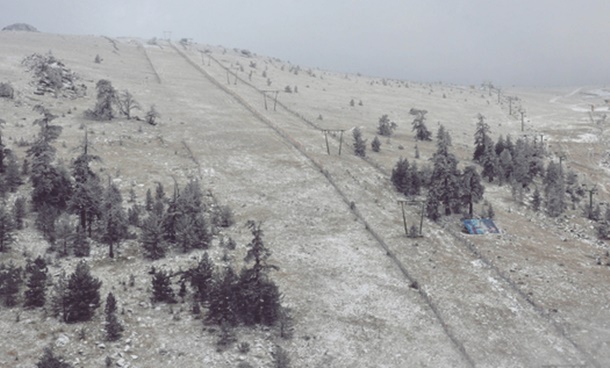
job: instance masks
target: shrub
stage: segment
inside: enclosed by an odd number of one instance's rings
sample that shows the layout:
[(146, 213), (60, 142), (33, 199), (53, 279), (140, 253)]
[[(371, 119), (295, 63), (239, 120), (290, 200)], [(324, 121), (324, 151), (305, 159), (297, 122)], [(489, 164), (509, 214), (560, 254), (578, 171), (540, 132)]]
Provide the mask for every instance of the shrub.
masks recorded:
[(6, 98), (13, 99), (14, 97), (14, 89), (10, 83), (4, 83), (0, 82), (0, 98)]
[(377, 136), (376, 135), (371, 143), (371, 148), (373, 152), (380, 152), (381, 143)]
[(391, 122), (387, 114), (385, 114), (379, 119), (378, 134), (384, 136), (388, 136), (388, 137), (393, 135), (393, 131), (396, 129), (397, 125), (395, 122)]
[(362, 138), (362, 134), (359, 128), (354, 128), (353, 132), (354, 144), (353, 142), (354, 152), (355, 154), (360, 157), (366, 157), (366, 142), (367, 141)]

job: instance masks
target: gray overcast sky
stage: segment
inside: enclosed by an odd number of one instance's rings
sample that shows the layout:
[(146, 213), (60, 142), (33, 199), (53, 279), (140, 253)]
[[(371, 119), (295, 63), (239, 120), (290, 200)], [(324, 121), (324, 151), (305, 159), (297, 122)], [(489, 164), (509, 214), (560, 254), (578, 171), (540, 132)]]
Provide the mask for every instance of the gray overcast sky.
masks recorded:
[(44, 32), (68, 34), (88, 34), (114, 36), (161, 37), (164, 30), (171, 30), (173, 39), (192, 38), (197, 42), (248, 49), (259, 54), (277, 57), (300, 65), (369, 75), (420, 81), (477, 84), (487, 79), (499, 85), (605, 85), (610, 83), (610, 0), (290, 0), (0, 0), (0, 27), (19, 22), (29, 23)]

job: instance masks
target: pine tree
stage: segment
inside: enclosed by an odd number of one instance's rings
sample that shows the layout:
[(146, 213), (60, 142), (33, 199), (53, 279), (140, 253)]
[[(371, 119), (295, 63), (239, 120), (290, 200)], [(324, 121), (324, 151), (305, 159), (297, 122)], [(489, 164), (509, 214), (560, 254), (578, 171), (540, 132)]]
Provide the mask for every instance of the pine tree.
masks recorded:
[(396, 129), (397, 125), (395, 122), (390, 121), (390, 120), (387, 114), (384, 114), (379, 120), (378, 130), (378, 134), (380, 135), (389, 137), (392, 136), (394, 130)]
[(12, 151), (8, 150), (6, 155), (8, 160), (6, 166), (5, 170), (4, 179), (7, 190), (11, 192), (15, 192), (19, 186), (23, 184), (23, 179), (22, 181), (19, 165), (16, 157)]
[(73, 235), (73, 226), (70, 222), (69, 218), (64, 214), (57, 219), (55, 226), (55, 237), (56, 241), (55, 246), (59, 247), (58, 251), (60, 255), (65, 257), (69, 255), (69, 249), (68, 244)]
[(0, 264), (0, 297), (2, 299), (5, 306), (10, 307), (17, 305), (17, 298), (22, 282), (22, 268), (14, 265), (12, 261), (8, 265)]
[(25, 298), (24, 307), (44, 307), (46, 300), (46, 295), (48, 272), (46, 262), (40, 255), (33, 261), (30, 259), (27, 260), (25, 271), (27, 275), (27, 289), (25, 292)]
[(418, 109), (412, 108), (409, 113), (415, 117), (412, 123), (412, 131), (416, 131), (416, 140), (423, 141), (431, 141), (431, 132), (427, 128), (425, 124), (426, 117), (427, 111)]
[(536, 186), (533, 194), (531, 202), (531, 206), (532, 210), (536, 212), (539, 211), (542, 201), (541, 195), (539, 189), (538, 191), (538, 187)]
[(556, 217), (562, 214), (565, 209), (565, 185), (564, 176), (559, 165), (552, 162), (550, 162), (547, 167), (546, 174), (543, 181), (544, 187), (545, 209), (548, 215), (552, 217)]
[(53, 352), (52, 347), (48, 347), (44, 349), (43, 355), (40, 359), (36, 364), (36, 368), (73, 368), (69, 363), (65, 362), (65, 359), (61, 356), (55, 356)]
[(173, 290), (171, 287), (171, 281), (169, 276), (166, 271), (161, 270), (154, 272), (152, 280), (152, 302), (158, 302), (175, 303), (176, 301)]
[(140, 242), (142, 243), (146, 257), (154, 260), (162, 258), (165, 256), (165, 243), (162, 226), (162, 223), (159, 217), (152, 211), (144, 221), (142, 227), (142, 232), (140, 238)]
[(74, 178), (74, 188), (73, 193), (68, 204), (70, 210), (79, 216), (80, 225), (83, 230), (87, 230), (90, 238), (92, 234), (92, 225), (95, 219), (101, 217), (101, 201), (103, 194), (102, 186), (98, 175), (93, 172), (90, 167), (90, 162), (99, 161), (99, 157), (89, 153), (90, 149), (90, 144), (86, 133), (81, 146), (82, 150), (81, 154), (76, 158), (72, 164), (72, 175)]
[(468, 206), (468, 213), (472, 218), (473, 212), (473, 203), (478, 203), (482, 199), (485, 189), (481, 183), (481, 179), (479, 175), (474, 166), (467, 166), (464, 170), (461, 181), (462, 204)]
[(109, 80), (101, 79), (96, 83), (97, 97), (97, 101), (93, 110), (87, 110), (86, 115), (89, 118), (102, 121), (107, 120), (112, 120), (115, 116), (115, 106), (117, 105), (118, 101), (117, 93)]
[(26, 214), (26, 201), (24, 197), (17, 197), (14, 203), (13, 210), (13, 216), (15, 228), (19, 230), (23, 229), (23, 226), (24, 218)]
[(67, 202), (71, 195), (72, 187), (68, 173), (61, 167), (57, 167), (53, 165), (56, 151), (52, 144), (59, 136), (62, 130), (61, 126), (50, 124), (56, 117), (43, 107), (38, 104), (34, 109), (44, 116), (33, 123), (40, 126), (40, 131), (37, 139), (34, 143), (27, 151), (27, 157), (31, 159), (32, 165), (30, 172), (30, 178), (33, 187), (31, 196), (33, 205), (36, 210), (45, 205), (61, 210), (66, 208)]
[(256, 279), (259, 280), (262, 276), (266, 275), (269, 269), (277, 269), (277, 267), (272, 265), (267, 265), (267, 259), (271, 256), (271, 252), (265, 245), (262, 239), (263, 235), (263, 232), (261, 228), (261, 222), (257, 223), (252, 220), (249, 220), (246, 225), (251, 231), (253, 238), (250, 243), (246, 246), (248, 250), (244, 259), (246, 263), (254, 261), (254, 265), (252, 266)]
[(128, 223), (126, 214), (122, 206), (122, 197), (118, 188), (114, 183), (110, 183), (105, 191), (102, 203), (102, 217), (101, 221), (102, 233), (101, 241), (109, 246), (109, 257), (114, 259), (114, 245), (117, 244), (127, 236)]
[(213, 265), (209, 257), (207, 252), (205, 252), (199, 261), (197, 266), (187, 271), (187, 276), (190, 282), (191, 286), (195, 291), (195, 298), (198, 300), (203, 302), (208, 300), (209, 293), (212, 287), (213, 273)]
[(407, 159), (400, 157), (398, 161), (392, 171), (391, 180), (395, 187), (397, 191), (404, 194), (408, 193), (409, 189), (409, 182), (408, 178), (409, 168), (409, 163)]
[(280, 314), (280, 295), (278, 287), (275, 284), (267, 275), (257, 275), (254, 268), (242, 270), (239, 282), (239, 292), (238, 305), (239, 315), (243, 323), (247, 325), (257, 324), (272, 325), (276, 322)]
[(0, 119), (0, 174), (4, 173), (5, 169), (5, 165), (4, 161), (5, 155), (5, 146), (2, 141), (2, 130), (1, 132), (2, 126), (6, 124), (6, 120)]
[(207, 321), (220, 325), (226, 323), (231, 326), (235, 326), (238, 322), (239, 296), (239, 289), (238, 279), (233, 269), (228, 265), (222, 272), (214, 275), (213, 286), (209, 295), (209, 305), (207, 317)]
[(89, 256), (90, 252), (90, 244), (88, 240), (84, 229), (80, 226), (76, 226), (73, 233), (71, 240), (71, 245), (73, 252), (74, 256), (79, 257), (85, 257)]
[(459, 193), (460, 185), (460, 173), (457, 167), (458, 162), (456, 157), (452, 153), (448, 153), (451, 140), (449, 135), (441, 125), (437, 134), (437, 150), (433, 157), (433, 168), (432, 175), (430, 179), (430, 185), (427, 196), (427, 211), (428, 217), (434, 220), (440, 216), (438, 206), (443, 205), (445, 215), (449, 215), (460, 207)]
[(46, 204), (42, 204), (39, 209), (36, 217), (35, 224), (36, 228), (40, 231), (46, 240), (53, 244), (55, 243), (56, 237), (56, 221), (58, 217), (58, 210), (50, 205)]
[(69, 323), (87, 321), (91, 319), (100, 304), (100, 295), (99, 290), (102, 283), (91, 275), (89, 265), (84, 261), (80, 261), (77, 265), (74, 273), (69, 276), (66, 291), (66, 309), (62, 319)]
[(194, 238), (193, 247), (197, 249), (207, 249), (212, 241), (212, 235), (209, 226), (208, 222), (201, 211), (194, 215), (193, 224), (193, 228)]
[(115, 341), (121, 338), (124, 327), (120, 324), (116, 315), (117, 308), (116, 304), (116, 300), (111, 291), (107, 296), (106, 300), (105, 309), (105, 321), (106, 341)]
[(367, 141), (362, 138), (362, 134), (359, 128), (354, 128), (353, 131), (353, 135), (354, 142), (353, 144), (355, 156), (356, 155), (360, 157), (366, 157), (366, 142)]
[(194, 230), (194, 225), (193, 221), (190, 216), (182, 215), (178, 219), (176, 223), (175, 230), (175, 237), (177, 245), (182, 248), (182, 251), (186, 253), (192, 249), (196, 241)]
[(482, 171), (481, 176), (487, 179), (490, 183), (500, 176), (500, 166), (498, 158), (492, 145), (487, 145), (483, 154), (480, 159), (480, 162), (483, 167)]
[(499, 168), (501, 179), (502, 177), (502, 182), (509, 182), (514, 179), (514, 175), (513, 160), (511, 153), (508, 149), (504, 149), (501, 153), (498, 159)]
[(3, 204), (0, 203), (0, 253), (4, 252), (8, 250), (9, 246), (14, 240), (14, 235), (15, 225), (13, 221), (12, 217)]
[(491, 147), (488, 147), (493, 144), (491, 138), (489, 137), (490, 131), (489, 125), (485, 122), (485, 118), (480, 112), (477, 116), (477, 120), (476, 129), (474, 136), (475, 140), (475, 149), (473, 155), (473, 160), (482, 164), (482, 158), (487, 152)]
[(373, 152), (380, 152), (381, 143), (377, 136), (375, 136), (371, 143), (371, 148)]
[(148, 189), (147, 190), (145, 200), (145, 207), (146, 211), (150, 212), (152, 211), (154, 206), (154, 202), (150, 188)]

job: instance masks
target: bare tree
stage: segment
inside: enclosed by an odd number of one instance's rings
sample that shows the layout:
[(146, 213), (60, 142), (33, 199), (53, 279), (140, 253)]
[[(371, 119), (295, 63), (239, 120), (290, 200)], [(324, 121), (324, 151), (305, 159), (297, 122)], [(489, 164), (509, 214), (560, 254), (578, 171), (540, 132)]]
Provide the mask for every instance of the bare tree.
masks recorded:
[(131, 111), (135, 109), (139, 110), (141, 109), (140, 105), (133, 96), (128, 90), (125, 90), (120, 93), (119, 100), (119, 106), (121, 113), (125, 115), (129, 121), (131, 118)]

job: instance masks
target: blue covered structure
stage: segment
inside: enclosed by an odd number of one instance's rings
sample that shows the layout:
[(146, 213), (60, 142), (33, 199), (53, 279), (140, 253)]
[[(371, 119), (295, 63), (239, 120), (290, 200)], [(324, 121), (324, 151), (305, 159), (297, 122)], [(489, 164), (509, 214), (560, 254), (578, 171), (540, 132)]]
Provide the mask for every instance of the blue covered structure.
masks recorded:
[(469, 234), (482, 234), (499, 233), (499, 230), (492, 219), (468, 219), (466, 220), (462, 220), (464, 226), (466, 230)]

